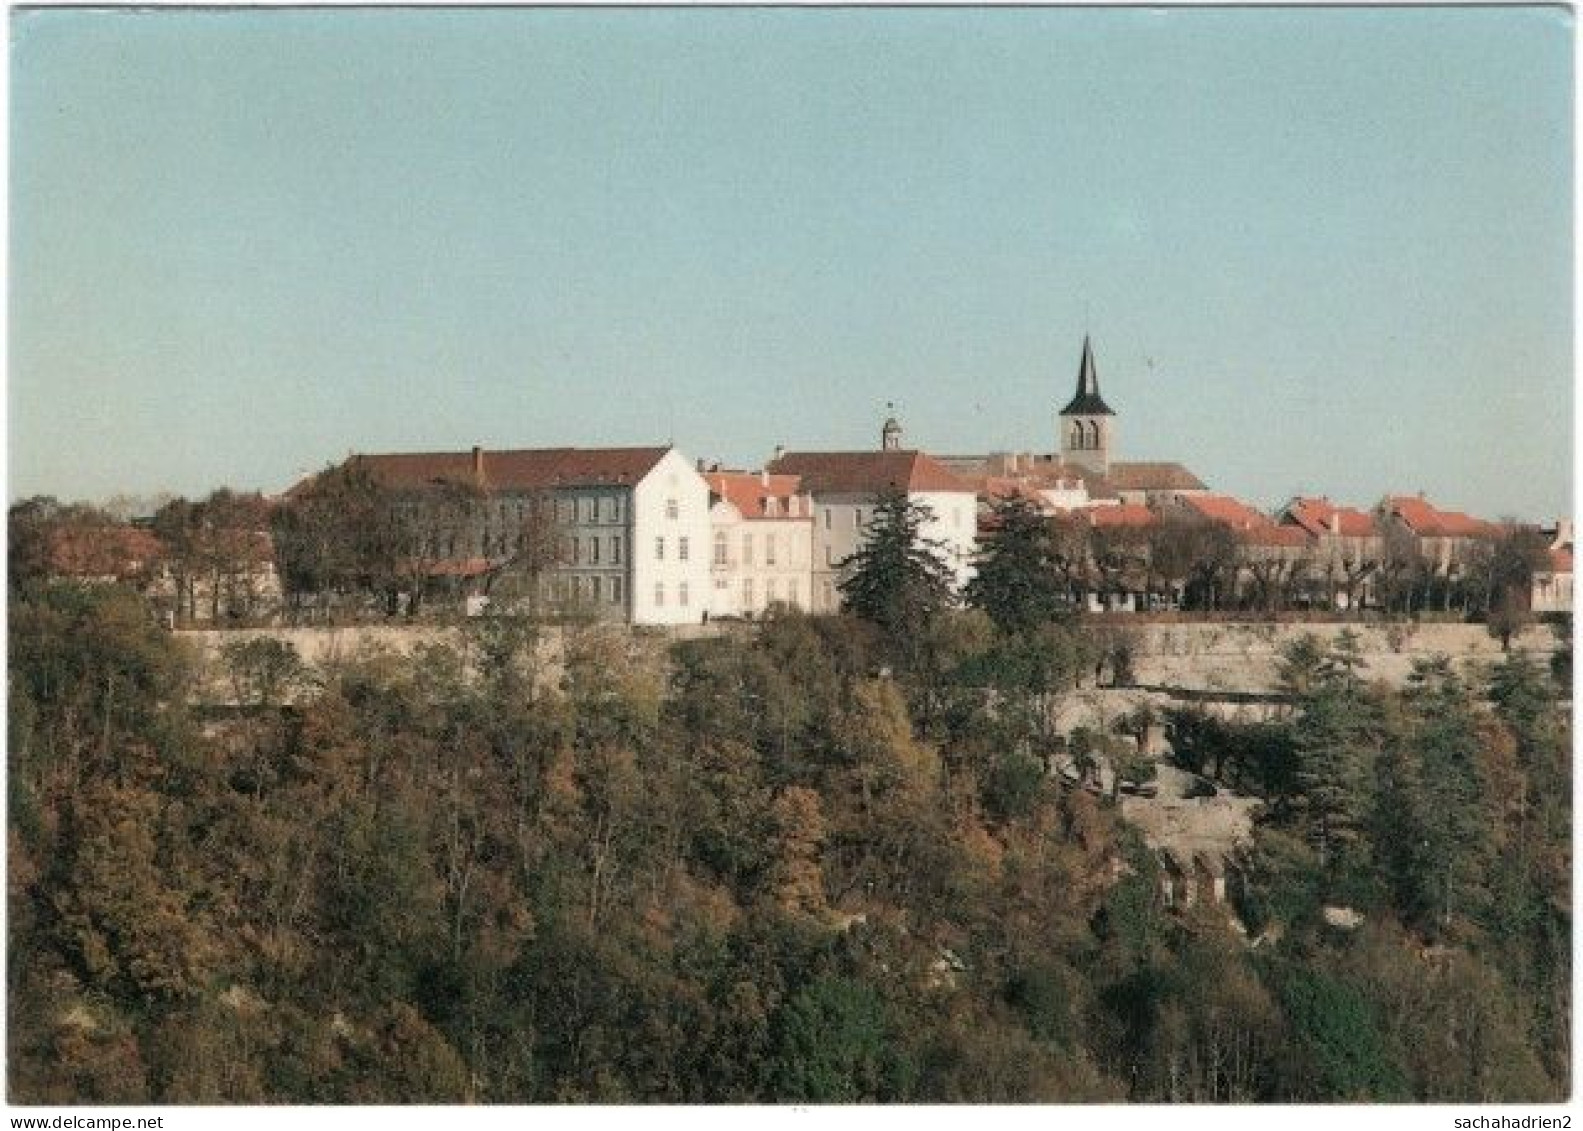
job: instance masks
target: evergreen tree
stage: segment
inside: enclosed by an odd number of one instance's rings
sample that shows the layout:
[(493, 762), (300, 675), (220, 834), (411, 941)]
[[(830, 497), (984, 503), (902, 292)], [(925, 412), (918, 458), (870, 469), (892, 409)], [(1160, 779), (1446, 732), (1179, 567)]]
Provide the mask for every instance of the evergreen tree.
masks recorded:
[(863, 545), (839, 564), (846, 575), (839, 584), (846, 607), (861, 618), (873, 622), (896, 639), (911, 633), (952, 602), (952, 575), (939, 542), (923, 537), (922, 528), (933, 517), (927, 507), (909, 500), (905, 493), (892, 487), (881, 493)]
[(1024, 634), (1054, 619), (1065, 603), (1055, 566), (1051, 530), (1046, 519), (1025, 498), (1013, 497), (995, 504), (984, 550), (979, 555), (976, 575), (966, 588), (967, 603), (985, 611), (1003, 632)]

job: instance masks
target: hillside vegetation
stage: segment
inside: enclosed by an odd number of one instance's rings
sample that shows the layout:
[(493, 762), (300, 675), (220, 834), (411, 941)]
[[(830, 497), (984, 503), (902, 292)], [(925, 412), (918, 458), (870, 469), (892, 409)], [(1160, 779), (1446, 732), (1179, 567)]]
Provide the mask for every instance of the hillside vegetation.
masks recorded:
[(136, 595), (116, 587), (42, 584), (12, 594), (10, 613), (9, 1074), (12, 1102), (436, 1102), (1558, 1100), (1570, 1092), (1570, 732), (1552, 676), (1515, 652), (1475, 684), (1430, 661), (1400, 691), (1373, 686), (1344, 643), (1292, 646), (1281, 674), (1293, 708), (1256, 727), (1185, 714), (1173, 721), (1182, 764), (1267, 803), (1231, 906), (1164, 907), (1154, 863), (1110, 796), (1064, 785), (1044, 768), (1064, 741), (1048, 724), (1051, 701), (1114, 666), (1113, 644), (1078, 620), (997, 626), (977, 611), (884, 620), (774, 616), (754, 634), (674, 645), (664, 665), (637, 661), (624, 633), (571, 632), (557, 679), (535, 673), (530, 622), (484, 618), (459, 647), (427, 646), (409, 657), (369, 654), (308, 671), (283, 650), (231, 657), (249, 676), (246, 710), (207, 720), (188, 707), (193, 662)]

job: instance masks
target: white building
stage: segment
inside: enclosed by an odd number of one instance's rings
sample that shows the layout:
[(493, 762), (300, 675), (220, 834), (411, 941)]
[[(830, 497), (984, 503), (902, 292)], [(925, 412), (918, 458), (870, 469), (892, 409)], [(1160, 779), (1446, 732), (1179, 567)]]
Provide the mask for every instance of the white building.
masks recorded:
[(813, 506), (811, 498), (801, 492), (799, 477), (758, 472), (712, 470), (703, 473), (711, 491), (710, 617), (757, 617), (777, 602), (807, 611), (812, 609), (812, 542)]
[(1573, 613), (1573, 528), (1570, 518), (1558, 522), (1548, 547), (1545, 568), (1535, 570), (1532, 581), (1531, 606), (1534, 613)]
[(411, 453), (354, 456), (351, 463), (406, 497), (412, 510), (445, 515), (434, 524), (431, 576), (484, 580), (510, 570), (528, 538), (535, 508), (551, 517), (561, 550), (546, 575), (548, 591), (562, 602), (640, 626), (702, 622), (709, 603), (709, 487), (691, 463), (672, 447), (595, 449), (559, 448), (491, 452)]
[(944, 560), (953, 572), (958, 592), (972, 576), (976, 547), (977, 504), (974, 488), (928, 454), (899, 448), (899, 427), (889, 420), (884, 431), (884, 445), (881, 451), (788, 453), (777, 457), (768, 468), (775, 475), (797, 475), (813, 501), (812, 564), (813, 612), (830, 613), (840, 608), (841, 563), (862, 545), (879, 496), (888, 489), (900, 490), (913, 502), (927, 509), (929, 516), (921, 532), (924, 538), (941, 544)]

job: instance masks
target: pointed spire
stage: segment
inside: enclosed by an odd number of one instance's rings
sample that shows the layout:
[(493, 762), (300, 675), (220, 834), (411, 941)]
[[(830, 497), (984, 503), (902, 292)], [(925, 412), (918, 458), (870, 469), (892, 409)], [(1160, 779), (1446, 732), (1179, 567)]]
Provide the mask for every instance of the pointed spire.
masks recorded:
[(1085, 333), (1076, 393), (1070, 402), (1061, 411), (1061, 415), (1115, 415), (1100, 396), (1090, 336)]

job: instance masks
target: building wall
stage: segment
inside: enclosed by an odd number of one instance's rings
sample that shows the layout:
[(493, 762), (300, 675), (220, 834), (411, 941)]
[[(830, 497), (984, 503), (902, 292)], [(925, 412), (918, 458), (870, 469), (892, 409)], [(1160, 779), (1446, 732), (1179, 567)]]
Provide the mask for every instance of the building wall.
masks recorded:
[(810, 517), (744, 519), (735, 506), (722, 500), (712, 508), (710, 562), (711, 585), (710, 616), (759, 616), (773, 603), (782, 602), (804, 610), (812, 610), (812, 521)]
[(1531, 608), (1534, 613), (1571, 613), (1573, 609), (1573, 574), (1569, 572), (1539, 571), (1534, 574), (1531, 592)]
[(630, 623), (645, 625), (670, 625), (702, 622), (710, 601), (710, 493), (706, 481), (680, 453), (672, 449), (635, 488), (633, 494)]

